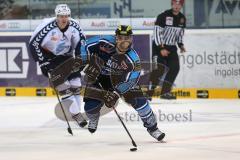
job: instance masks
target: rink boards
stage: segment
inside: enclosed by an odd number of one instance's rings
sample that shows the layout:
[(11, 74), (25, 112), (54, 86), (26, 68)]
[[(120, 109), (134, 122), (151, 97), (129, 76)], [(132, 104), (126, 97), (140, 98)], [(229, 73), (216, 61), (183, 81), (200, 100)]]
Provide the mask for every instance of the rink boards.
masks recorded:
[[(173, 93), (179, 98), (240, 98), (240, 42), (240, 29), (224, 29), (214, 30), (208, 29), (206, 30), (186, 30), (185, 43), (187, 52), (183, 54), (179, 54), (180, 66), (180, 71), (174, 84), (174, 88)], [(48, 86), (48, 80), (43, 76), (37, 63), (33, 61), (28, 47), (28, 43), (30, 38), (31, 32), (2, 32), (0, 36), (0, 96), (53, 96), (52, 90)], [(140, 57), (141, 61), (151, 62), (151, 42), (152, 30), (134, 30), (134, 47)], [(89, 31), (85, 33), (90, 36), (101, 34), (113, 34), (112, 31), (97, 32), (95, 31)], [(155, 97), (159, 96), (160, 91), (157, 89)]]
[[(240, 89), (222, 89), (216, 88), (218, 89), (211, 88), (213, 89), (199, 88), (200, 89), (194, 88), (175, 88), (172, 93), (176, 95), (178, 97), (176, 98), (184, 99), (188, 99), (188, 98), (192, 99), (196, 98), (203, 99), (219, 99), (217, 98), (224, 99), (235, 99), (240, 98)], [(0, 96), (31, 96), (42, 97), (46, 96), (47, 97), (52, 96), (56, 96), (55, 95), (54, 91), (50, 88), (46, 87), (39, 88), (33, 87), (0, 87)], [(154, 98), (159, 97), (160, 93), (160, 89), (156, 89), (155, 91)], [(147, 90), (144, 87), (143, 90)]]

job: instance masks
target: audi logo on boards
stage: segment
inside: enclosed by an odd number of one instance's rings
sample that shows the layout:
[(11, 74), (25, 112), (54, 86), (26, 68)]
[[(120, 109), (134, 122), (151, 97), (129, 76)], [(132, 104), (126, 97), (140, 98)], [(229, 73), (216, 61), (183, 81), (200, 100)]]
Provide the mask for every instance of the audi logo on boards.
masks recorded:
[(8, 24), (8, 29), (19, 29), (20, 28), (20, 24), (17, 22), (11, 22), (9, 23)]
[(120, 22), (118, 21), (108, 21), (107, 23), (107, 27), (115, 28), (120, 25)]

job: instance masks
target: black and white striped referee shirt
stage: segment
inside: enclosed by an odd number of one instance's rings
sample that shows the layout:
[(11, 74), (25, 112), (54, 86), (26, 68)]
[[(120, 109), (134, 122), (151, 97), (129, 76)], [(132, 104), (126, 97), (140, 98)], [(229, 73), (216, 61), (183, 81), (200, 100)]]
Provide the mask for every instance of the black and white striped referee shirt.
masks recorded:
[(184, 29), (186, 26), (186, 19), (184, 15), (180, 12), (177, 16), (172, 13), (172, 9), (168, 10), (167, 10), (160, 14), (159, 14), (155, 23), (154, 32), (154, 41), (157, 46), (166, 45), (171, 46), (175, 46), (177, 43), (180, 48), (183, 44), (183, 41)]

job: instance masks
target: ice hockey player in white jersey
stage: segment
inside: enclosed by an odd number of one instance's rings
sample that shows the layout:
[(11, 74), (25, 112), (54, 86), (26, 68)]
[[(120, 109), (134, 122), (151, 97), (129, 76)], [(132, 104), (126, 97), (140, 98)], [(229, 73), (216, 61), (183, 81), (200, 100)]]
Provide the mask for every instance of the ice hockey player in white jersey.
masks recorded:
[[(36, 28), (30, 40), (29, 45), (30, 50), (34, 59), (39, 65), (43, 74), (47, 77), (49, 72), (54, 69), (59, 65), (63, 63), (70, 58), (76, 55), (79, 55), (80, 49), (79, 49), (82, 44), (85, 43), (85, 36), (82, 30), (77, 21), (71, 18), (71, 11), (67, 4), (60, 4), (56, 6), (55, 11), (56, 17), (51, 18), (47, 19), (41, 24)], [(80, 108), (81, 104), (80, 97), (81, 78), (80, 72), (74, 72), (68, 76), (66, 80), (63, 84), (56, 86), (56, 89), (61, 97), (62, 102), (71, 100), (72, 103), (69, 109), (73, 119), (77, 121), (80, 127), (84, 127), (87, 123), (82, 117), (80, 113)]]

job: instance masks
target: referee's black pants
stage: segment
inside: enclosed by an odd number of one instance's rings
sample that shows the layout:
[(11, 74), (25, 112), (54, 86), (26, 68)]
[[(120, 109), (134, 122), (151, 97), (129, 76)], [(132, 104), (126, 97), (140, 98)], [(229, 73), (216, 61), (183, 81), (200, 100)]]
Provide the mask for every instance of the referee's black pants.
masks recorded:
[(159, 83), (160, 77), (161, 79), (163, 75), (166, 74), (164, 79), (163, 80), (161, 94), (162, 95), (170, 92), (176, 78), (179, 72), (180, 68), (179, 62), (179, 58), (177, 52), (177, 47), (175, 46), (165, 46), (165, 50), (166, 49), (170, 52), (168, 56), (167, 57), (163, 57), (160, 53), (160, 49), (153, 41), (152, 50), (152, 56), (157, 55), (157, 57), (158, 67), (154, 69), (153, 70), (150, 76), (150, 81), (152, 82), (153, 90)]

